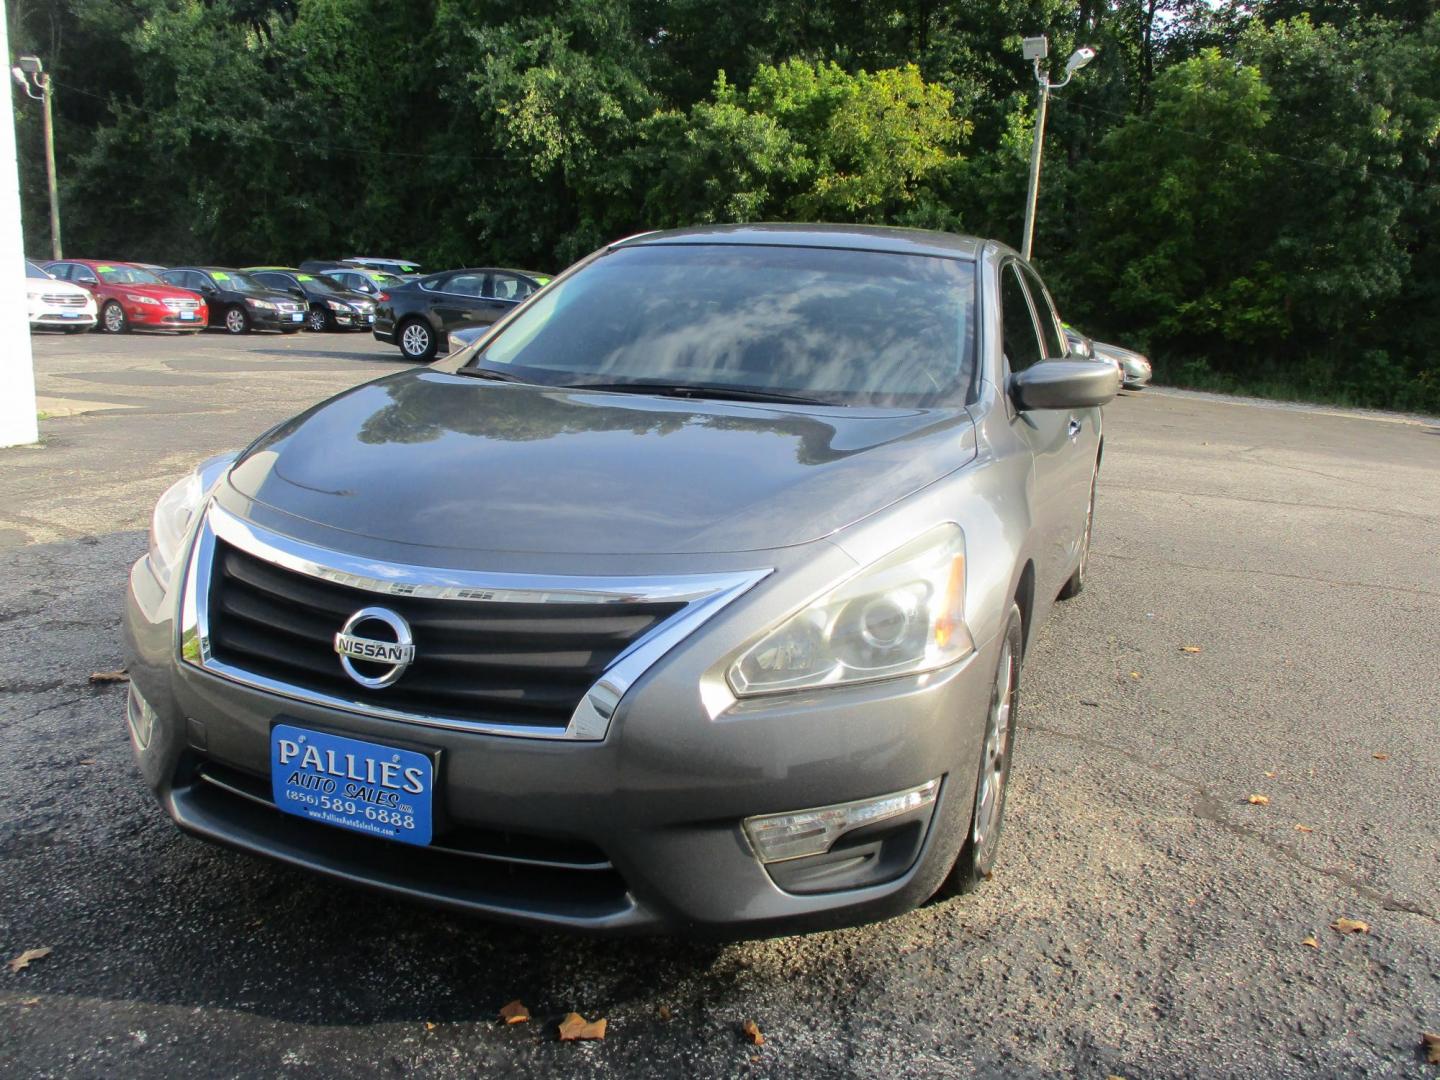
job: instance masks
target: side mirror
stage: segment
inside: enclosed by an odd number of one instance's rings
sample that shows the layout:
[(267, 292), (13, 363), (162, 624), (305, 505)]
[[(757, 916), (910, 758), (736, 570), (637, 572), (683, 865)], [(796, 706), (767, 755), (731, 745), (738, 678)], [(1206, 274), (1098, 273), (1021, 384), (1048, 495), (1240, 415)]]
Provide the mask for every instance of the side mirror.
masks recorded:
[(1025, 410), (1052, 409), (1078, 409), (1104, 405), (1115, 397), (1119, 389), (1119, 379), (1115, 365), (1091, 360), (1051, 360), (1041, 362), (1011, 376), (1009, 389), (1018, 409)]

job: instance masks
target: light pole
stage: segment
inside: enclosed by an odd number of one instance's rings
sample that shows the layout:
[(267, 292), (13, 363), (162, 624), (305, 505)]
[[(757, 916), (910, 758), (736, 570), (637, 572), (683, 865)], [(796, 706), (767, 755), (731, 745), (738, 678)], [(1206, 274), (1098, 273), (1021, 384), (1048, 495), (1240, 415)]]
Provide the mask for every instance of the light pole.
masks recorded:
[(1022, 256), (1027, 260), (1031, 258), (1034, 221), (1037, 202), (1040, 169), (1049, 93), (1067, 85), (1078, 70), (1088, 64), (1096, 56), (1096, 49), (1085, 45), (1074, 51), (1067, 62), (1065, 78), (1059, 83), (1051, 83), (1041, 62), (1048, 56), (1048, 39), (1043, 35), (1023, 39), (1023, 57), (1032, 61), (1039, 91), (1039, 99), (1032, 148), (1022, 246)]
[[(54, 149), (51, 80), (44, 72), (40, 59), (34, 55), (21, 56), (17, 65), (12, 68), (12, 75), (30, 98), (43, 101), (43, 128), (45, 147), (50, 216), (51, 248), (52, 258), (58, 260), (62, 258), (60, 223)], [(37, 95), (31, 85), (31, 81), (41, 92)]]

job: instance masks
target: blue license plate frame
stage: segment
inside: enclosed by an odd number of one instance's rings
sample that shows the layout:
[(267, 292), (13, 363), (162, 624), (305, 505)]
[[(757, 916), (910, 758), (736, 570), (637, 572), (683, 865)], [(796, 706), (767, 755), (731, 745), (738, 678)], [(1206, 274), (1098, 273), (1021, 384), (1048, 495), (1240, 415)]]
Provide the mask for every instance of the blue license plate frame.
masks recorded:
[(272, 726), (270, 737), (272, 797), (280, 811), (345, 830), (417, 846), (427, 846), (433, 837), (434, 795), (438, 763), (432, 754), (387, 744), (376, 743), (280, 721)]

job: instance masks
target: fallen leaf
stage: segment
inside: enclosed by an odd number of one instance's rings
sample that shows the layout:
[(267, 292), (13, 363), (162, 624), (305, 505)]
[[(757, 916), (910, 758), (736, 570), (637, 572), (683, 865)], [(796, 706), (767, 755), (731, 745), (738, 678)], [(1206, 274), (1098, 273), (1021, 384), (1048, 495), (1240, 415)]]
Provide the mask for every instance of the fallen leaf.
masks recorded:
[(1248, 797), (1248, 801), (1251, 805), (1264, 806), (1269, 804), (1270, 800), (1268, 796), (1261, 794), (1253, 794)]
[(1319, 942), (1315, 936), (1311, 935), (1306, 937), (1301, 943), (1303, 946), (1307, 946), (1313, 949), (1319, 949)]
[(434, 1031), (438, 1026), (436, 1023), (427, 1021), (424, 1025), (426, 1032)]
[(1139, 671), (1132, 671), (1129, 674), (1129, 678), (1137, 680), (1141, 678)]
[(1189, 654), (1197, 654), (1202, 652), (1202, 647), (1198, 645), (1184, 645), (1179, 648), (1181, 652)]
[(1371, 930), (1369, 924), (1361, 920), (1344, 917), (1340, 917), (1330, 924), (1332, 929), (1343, 934), (1352, 933), (1367, 933)]
[(95, 759), (91, 758), (86, 758), (81, 760), (77, 763), (82, 766), (91, 766), (95, 764)]
[(1440, 1034), (1425, 1032), (1422, 1035), (1422, 1043), (1427, 1055), (1426, 1059), (1428, 1064), (1440, 1064)]
[(8, 962), (9, 969), (12, 973), (16, 973), (28, 967), (34, 961), (49, 956), (53, 951), (51, 947), (42, 947), (25, 950)]
[(758, 1027), (754, 1020), (747, 1019), (741, 1026), (741, 1032), (750, 1042), (757, 1046), (764, 1045), (765, 1037)]
[(605, 1038), (607, 1022), (604, 1018), (588, 1023), (580, 1014), (571, 1012), (559, 1023), (559, 1037), (561, 1041), (588, 1040), (601, 1040)]
[(657, 1015), (660, 1020), (668, 1022), (672, 1017), (671, 1009), (668, 1005), (662, 1004), (657, 1008)]
[(1379, 761), (1385, 761), (1389, 760), (1389, 753), (1377, 752), (1372, 755), (1373, 759)]
[(129, 682), (129, 677), (125, 669), (109, 671), (99, 671), (91, 674), (88, 681), (92, 684), (97, 684)]
[(1278, 774), (1274, 771), (1267, 771), (1264, 773), (1264, 777), (1274, 779)]
[(508, 1025), (527, 1022), (531, 1019), (530, 1013), (520, 1000), (516, 999), (502, 1007), (499, 1014), (504, 1023)]
[(1303, 833), (1309, 833), (1313, 832), (1313, 828), (1302, 824), (1296, 824), (1294, 827), (1295, 831)]

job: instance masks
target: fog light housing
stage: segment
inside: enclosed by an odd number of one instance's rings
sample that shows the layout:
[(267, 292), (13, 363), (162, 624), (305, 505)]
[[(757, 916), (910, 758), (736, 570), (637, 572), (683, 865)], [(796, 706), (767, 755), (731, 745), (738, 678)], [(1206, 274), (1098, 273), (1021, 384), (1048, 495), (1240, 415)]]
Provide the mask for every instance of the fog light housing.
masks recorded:
[(132, 738), (139, 749), (143, 750), (147, 748), (152, 738), (156, 719), (156, 713), (132, 682), (129, 687), (127, 702), (127, 719)]
[(845, 834), (857, 829), (903, 815), (934, 804), (941, 781), (937, 778), (916, 787), (874, 798), (787, 813), (758, 816), (745, 819), (743, 827), (753, 849), (763, 864), (769, 864), (826, 853)]

